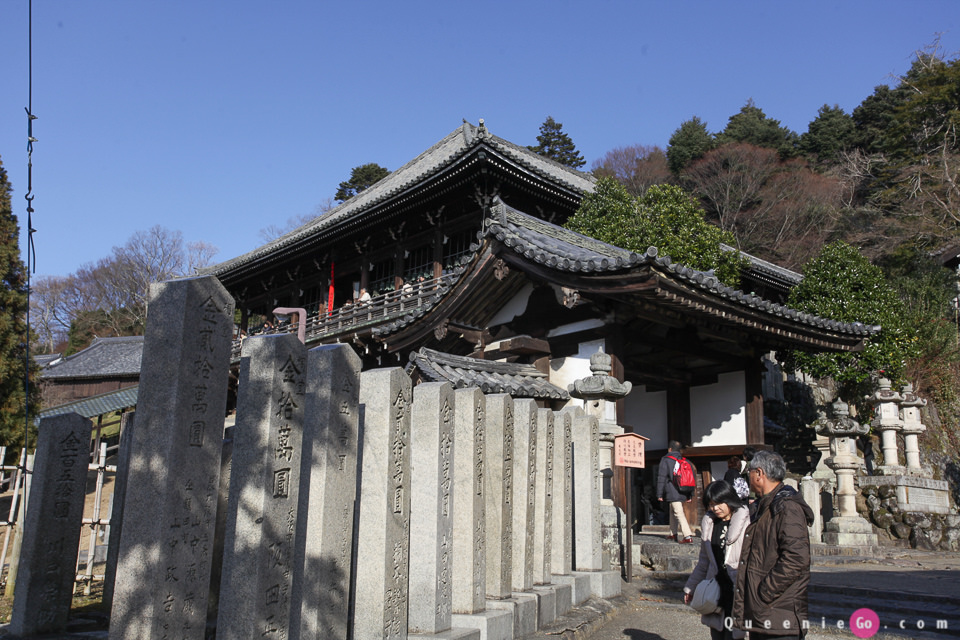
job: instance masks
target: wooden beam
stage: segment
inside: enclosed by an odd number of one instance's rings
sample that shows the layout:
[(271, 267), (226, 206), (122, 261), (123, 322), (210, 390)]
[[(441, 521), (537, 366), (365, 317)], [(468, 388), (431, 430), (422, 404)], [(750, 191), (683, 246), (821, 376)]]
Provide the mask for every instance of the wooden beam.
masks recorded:
[(518, 355), (541, 354), (548, 354), (551, 352), (550, 345), (546, 340), (538, 339), (527, 336), (521, 336), (502, 341), (497, 349), (504, 353), (510, 353)]

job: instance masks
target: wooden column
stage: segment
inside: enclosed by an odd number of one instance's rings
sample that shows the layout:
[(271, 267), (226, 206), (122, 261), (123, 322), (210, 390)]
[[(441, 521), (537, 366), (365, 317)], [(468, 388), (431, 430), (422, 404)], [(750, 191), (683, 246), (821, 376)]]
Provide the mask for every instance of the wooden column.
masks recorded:
[[(605, 350), (611, 357), (611, 365), (612, 369), (610, 375), (623, 384), (625, 375), (624, 366), (620, 356), (623, 352), (624, 348), (623, 332), (618, 325), (604, 337), (605, 346)], [(626, 421), (624, 402), (624, 398), (621, 398), (616, 401), (616, 420), (618, 425), (623, 425)]]
[(360, 285), (359, 285), (361, 289), (368, 289), (369, 285), (369, 257), (365, 254), (361, 256), (362, 264), (361, 262), (360, 279)]
[(668, 440), (678, 440), (683, 446), (690, 446), (692, 437), (690, 409), (690, 388), (687, 383), (667, 386), (667, 406)]
[(751, 358), (745, 362), (745, 394), (746, 443), (751, 444), (764, 444), (764, 414), (762, 390), (762, 376), (764, 367), (761, 358)]
[(404, 284), (404, 280), (403, 276), (404, 272), (404, 250), (402, 246), (398, 246), (394, 258), (395, 290), (399, 291)]
[(444, 235), (441, 229), (436, 227), (433, 245), (434, 251), (434, 278), (438, 278), (442, 275), (443, 263), (443, 237)]

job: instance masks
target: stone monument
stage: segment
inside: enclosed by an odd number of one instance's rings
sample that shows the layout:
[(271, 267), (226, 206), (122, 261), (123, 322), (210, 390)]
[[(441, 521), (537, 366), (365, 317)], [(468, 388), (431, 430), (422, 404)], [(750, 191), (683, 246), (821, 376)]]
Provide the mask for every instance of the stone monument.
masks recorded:
[(424, 634), (436, 634), (450, 629), (452, 587), (451, 574), (452, 538), (453, 428), (455, 420), (453, 388), (449, 383), (424, 382), (414, 388), (411, 424), (411, 466), (416, 471), (411, 478), (410, 556), (416, 559), (410, 566), (409, 589), (415, 596), (409, 603), (408, 628), (411, 633)]
[[(511, 612), (486, 609), (487, 562), (486, 537), (487, 454), (490, 438), (487, 427), (487, 399), (478, 388), (455, 389), (453, 504), (452, 612), (451, 623), (452, 627), (477, 629), (483, 640), (513, 640), (513, 617)], [(497, 509), (497, 513), (502, 512), (502, 503)]]
[(295, 553), (302, 571), (295, 572), (292, 590), (294, 609), (291, 613), (291, 640), (323, 637), (332, 640), (347, 640), (349, 622), (348, 613), (353, 545), (355, 538), (355, 506), (357, 495), (357, 465), (359, 446), (359, 399), (361, 362), (351, 346), (340, 344), (316, 347), (307, 353), (307, 380), (303, 426), (303, 449), (301, 461), (301, 481)]
[(495, 394), (486, 396), (486, 431), (485, 440), (487, 451), (484, 479), (486, 528), (486, 594), (488, 599), (502, 599), (510, 597), (512, 584), (513, 508), (513, 490), (514, 422), (513, 399), (505, 394)]
[(233, 429), (233, 448), (216, 637), (226, 640), (249, 638), (252, 628), (266, 636), (289, 637), (293, 573), (300, 572), (295, 553), (301, 466), (302, 432), (306, 369), (306, 349), (292, 333), (247, 338), (244, 342), (238, 387), (244, 391), (239, 397), (236, 423)]
[(74, 412), (42, 420), (38, 430), (38, 439), (31, 486), (23, 526), (28, 535), (24, 536), (20, 556), (20, 564), (14, 592), (14, 602), (9, 630), (17, 637), (63, 632), (66, 627), (73, 595), (91, 439), (91, 422)]
[(171, 281), (152, 285), (143, 349), (137, 413), (137, 427), (132, 434), (130, 466), (124, 503), (124, 519), (110, 620), (110, 636), (120, 638), (175, 637), (185, 640), (201, 640), (205, 637), (217, 501), (233, 327), (233, 298), (213, 276)]
[(408, 596), (411, 471), (410, 463), (411, 381), (401, 368), (389, 368), (366, 371), (361, 374), (360, 402), (362, 406), (363, 433), (358, 535), (361, 552), (357, 553), (354, 595), (354, 638), (405, 639), (408, 632)]

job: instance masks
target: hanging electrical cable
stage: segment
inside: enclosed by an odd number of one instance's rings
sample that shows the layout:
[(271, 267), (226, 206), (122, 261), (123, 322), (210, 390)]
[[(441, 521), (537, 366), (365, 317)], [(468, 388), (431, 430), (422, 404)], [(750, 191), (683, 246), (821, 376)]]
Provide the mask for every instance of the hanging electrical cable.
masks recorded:
[(24, 197), (27, 202), (27, 250), (26, 273), (26, 289), (27, 303), (26, 307), (25, 350), (25, 371), (24, 378), (25, 400), (24, 451), (28, 446), (30, 415), (30, 306), (31, 287), (31, 273), (35, 272), (35, 251), (33, 235), (37, 230), (33, 228), (32, 215), (34, 211), (33, 204), (34, 196), (32, 188), (32, 162), (33, 144), (38, 141), (33, 134), (33, 121), (38, 118), (32, 112), (32, 0), (28, 0), (28, 104), (26, 108), (27, 118), (27, 189)]

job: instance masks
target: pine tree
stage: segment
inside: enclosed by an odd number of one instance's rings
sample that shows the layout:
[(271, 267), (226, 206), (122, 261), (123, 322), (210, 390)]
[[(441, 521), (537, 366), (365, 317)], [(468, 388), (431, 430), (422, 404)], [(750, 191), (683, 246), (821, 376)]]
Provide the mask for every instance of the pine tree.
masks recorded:
[[(25, 266), (20, 258), (18, 222), (12, 211), (11, 190), (6, 171), (0, 159), (0, 444), (8, 446), (8, 459), (15, 458), (23, 441), (23, 432), (26, 421), (26, 408), (24, 384), (27, 352), (26, 333), (27, 289), (27, 274)], [(35, 369), (31, 362), (30, 401), (30, 414), (35, 415), (39, 408), (39, 390), (33, 373)], [(31, 423), (31, 441), (35, 433)]]
[(542, 156), (547, 157), (573, 168), (580, 168), (585, 164), (585, 160), (576, 147), (569, 135), (562, 131), (562, 123), (557, 122), (549, 115), (540, 128), (540, 133), (537, 137), (538, 145), (527, 148)]
[(676, 175), (680, 175), (683, 170), (693, 162), (701, 157), (716, 146), (713, 135), (707, 130), (706, 123), (695, 116), (690, 120), (686, 121), (674, 132), (669, 140), (669, 145), (666, 153), (670, 170)]
[(369, 163), (352, 168), (350, 179), (339, 184), (338, 189), (334, 197), (338, 201), (342, 202), (354, 196), (390, 174), (389, 170), (375, 163)]

